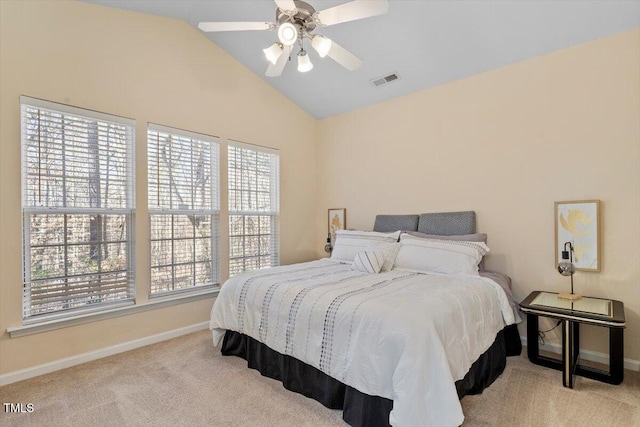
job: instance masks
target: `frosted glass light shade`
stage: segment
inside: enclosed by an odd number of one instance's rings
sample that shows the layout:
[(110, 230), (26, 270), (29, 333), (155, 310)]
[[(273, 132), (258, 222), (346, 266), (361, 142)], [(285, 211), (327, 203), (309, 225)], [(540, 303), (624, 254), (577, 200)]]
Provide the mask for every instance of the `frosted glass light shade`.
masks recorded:
[(321, 35), (314, 35), (311, 42), (312, 46), (317, 52), (321, 58), (324, 58), (329, 52), (331, 48), (332, 42), (331, 40)]
[(302, 50), (298, 53), (298, 65), (297, 70), (300, 72), (306, 72), (310, 71), (313, 67), (313, 65), (310, 60), (309, 56), (307, 55), (306, 51)]
[(278, 29), (278, 37), (281, 43), (286, 46), (290, 46), (294, 44), (297, 40), (298, 36), (298, 32), (296, 27), (288, 22), (281, 25)]
[(278, 43), (274, 43), (274, 44), (269, 47), (270, 48), (263, 49), (263, 53), (264, 52), (267, 59), (274, 65), (275, 65), (277, 61), (282, 54), (283, 52), (283, 48), (282, 44)]

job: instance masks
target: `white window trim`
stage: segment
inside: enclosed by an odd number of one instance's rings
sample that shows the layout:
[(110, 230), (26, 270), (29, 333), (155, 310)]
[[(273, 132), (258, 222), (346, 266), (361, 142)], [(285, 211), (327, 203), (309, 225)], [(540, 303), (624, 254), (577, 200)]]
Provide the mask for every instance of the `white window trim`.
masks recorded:
[(114, 121), (134, 128), (134, 132), (133, 136), (135, 139), (135, 131), (136, 123), (135, 119), (125, 117), (101, 112), (89, 109), (76, 107), (68, 105), (25, 96), (20, 96), (20, 104), (27, 104), (34, 107), (55, 110), (67, 114), (83, 117), (90, 119), (94, 119), (106, 121)]
[[(276, 189), (275, 194), (271, 194), (272, 200), (270, 205), (276, 208), (269, 211), (255, 211), (233, 210), (229, 207), (228, 216), (272, 216), (271, 227), (271, 235), (275, 237), (275, 241), (272, 241), (272, 251), (276, 253), (271, 255), (275, 259), (273, 267), (280, 265), (280, 235), (279, 231), (280, 207), (280, 185), (279, 181), (280, 171), (280, 151), (276, 149), (234, 140), (228, 140), (227, 155), (229, 147), (244, 149), (275, 155), (277, 160), (277, 167), (274, 174), (273, 172), (270, 177), (271, 181), (271, 187)], [(231, 273), (230, 263), (231, 259), (231, 250), (229, 250), (227, 266), (230, 275)], [(228, 237), (228, 247), (231, 248), (231, 233), (229, 229)], [(227, 180), (227, 194), (229, 197), (229, 177)], [(227, 171), (229, 167), (229, 160), (227, 157)], [(246, 259), (251, 257), (242, 257)]]
[[(39, 214), (85, 214), (96, 213), (119, 214), (128, 216), (129, 233), (128, 246), (129, 286), (130, 298), (104, 303), (91, 307), (84, 307), (35, 315), (25, 316), (25, 294), (30, 293), (30, 289), (24, 289), (24, 283), (32, 281), (30, 267), (31, 262), (30, 255), (29, 233), (27, 225), (23, 222), (22, 231), (23, 235), (22, 254), (23, 269), (22, 310), (23, 325), (40, 324), (48, 323), (52, 319), (73, 319), (84, 316), (90, 316), (94, 313), (134, 304), (136, 291), (135, 278), (135, 218), (136, 204), (135, 181), (136, 121), (134, 119), (40, 99), (21, 95), (20, 100), (21, 134), (21, 201), (23, 221), (27, 221), (28, 215)], [(86, 208), (30, 207), (26, 205), (26, 195), (25, 180), (27, 175), (25, 162), (24, 131), (22, 127), (22, 112), (25, 105), (36, 108), (50, 110), (92, 120), (117, 123), (131, 128), (128, 137), (131, 145), (127, 147), (129, 160), (128, 164), (131, 183), (125, 187), (127, 192), (126, 199), (130, 201), (130, 208), (106, 208), (102, 209)]]
[(205, 289), (199, 288), (199, 292), (193, 292), (186, 295), (173, 295), (170, 297), (155, 299), (144, 304), (135, 305), (131, 302), (117, 307), (106, 307), (100, 310), (96, 310), (89, 313), (84, 313), (58, 318), (49, 317), (40, 319), (37, 321), (23, 321), (23, 326), (17, 327), (11, 327), (6, 330), (11, 339), (69, 327), (143, 312), (215, 297), (219, 294), (219, 289)]
[(258, 151), (270, 154), (280, 155), (280, 150), (255, 144), (245, 143), (247, 142), (242, 142), (234, 140), (229, 140), (228, 145), (238, 148), (242, 148), (251, 150)]
[[(153, 132), (164, 133), (212, 143), (218, 158), (211, 166), (211, 175), (214, 179), (211, 186), (212, 190), (211, 210), (188, 209), (149, 208), (149, 227), (151, 227), (151, 216), (156, 215), (203, 215), (212, 216), (211, 247), (215, 254), (212, 260), (212, 267), (214, 271), (213, 282), (210, 284), (194, 286), (189, 288), (160, 292), (152, 292), (152, 282), (149, 287), (148, 298), (153, 299), (169, 297), (179, 298), (183, 294), (200, 292), (210, 290), (217, 291), (220, 287), (220, 241), (219, 224), (221, 219), (220, 210), (220, 195), (221, 189), (220, 180), (220, 152), (222, 145), (219, 137), (161, 125), (149, 122), (147, 126), (147, 153), (149, 148), (148, 133)], [(151, 246), (152, 242), (150, 229), (149, 240), (149, 269), (154, 270), (151, 261)], [(150, 200), (147, 195), (147, 203)]]

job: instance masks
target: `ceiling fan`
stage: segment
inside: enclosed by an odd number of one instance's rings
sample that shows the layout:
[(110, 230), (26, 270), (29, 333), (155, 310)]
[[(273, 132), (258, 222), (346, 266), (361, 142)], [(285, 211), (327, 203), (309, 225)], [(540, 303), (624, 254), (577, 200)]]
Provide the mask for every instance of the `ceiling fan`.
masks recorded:
[(328, 56), (349, 71), (353, 71), (362, 65), (362, 61), (357, 57), (330, 39), (320, 34), (314, 33), (317, 27), (323, 27), (379, 15), (387, 13), (389, 8), (389, 0), (355, 0), (317, 12), (310, 4), (300, 0), (274, 0), (277, 6), (276, 13), (276, 23), (268, 22), (202, 22), (198, 24), (198, 28), (205, 32), (260, 30), (277, 30), (278, 40), (269, 47), (263, 50), (270, 63), (266, 71), (265, 75), (269, 77), (276, 77), (281, 75), (296, 43), (301, 47), (297, 54), (298, 62), (298, 71), (305, 72), (311, 70), (313, 66), (303, 46), (304, 39), (308, 39), (321, 58)]

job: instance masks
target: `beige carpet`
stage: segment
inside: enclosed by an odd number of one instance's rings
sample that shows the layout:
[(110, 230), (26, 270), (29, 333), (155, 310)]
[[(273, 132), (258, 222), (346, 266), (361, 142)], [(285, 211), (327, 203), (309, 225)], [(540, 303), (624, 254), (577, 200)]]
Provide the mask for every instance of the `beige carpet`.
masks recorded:
[[(0, 388), (1, 402), (34, 403), (34, 413), (12, 414), (0, 413), (0, 425), (7, 426), (293, 426), (345, 426), (340, 411), (330, 410), (315, 401), (285, 390), (279, 382), (261, 376), (257, 371), (246, 368), (246, 361), (236, 357), (225, 357), (213, 350), (209, 331), (202, 331), (168, 341), (6, 386)], [(617, 387), (578, 377), (574, 390), (562, 388), (560, 372), (532, 365), (525, 356), (509, 358), (506, 369), (499, 379), (481, 395), (465, 397), (462, 401), (467, 426), (640, 426), (640, 373), (625, 371), (625, 382)]]

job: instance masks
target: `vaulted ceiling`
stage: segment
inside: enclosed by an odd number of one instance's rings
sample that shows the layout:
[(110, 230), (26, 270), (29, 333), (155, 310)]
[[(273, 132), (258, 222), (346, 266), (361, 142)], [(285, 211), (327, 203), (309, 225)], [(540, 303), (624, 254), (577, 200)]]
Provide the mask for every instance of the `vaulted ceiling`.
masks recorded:
[[(640, 27), (640, 0), (391, 0), (388, 14), (317, 29), (363, 60), (364, 64), (357, 71), (349, 72), (327, 57), (321, 59), (312, 48), (308, 50), (315, 68), (306, 73), (297, 72), (294, 60), (289, 63), (280, 77), (270, 78), (264, 75), (268, 63), (262, 51), (278, 39), (274, 31), (250, 31), (203, 34), (313, 116), (320, 119), (493, 69), (620, 32)], [(91, 3), (182, 19), (197, 29), (198, 23), (204, 21), (252, 21), (275, 22), (276, 4), (269, 0), (83, 0)], [(371, 80), (395, 72), (401, 79), (376, 88)], [(346, 2), (325, 0), (306, 0), (318, 11)]]

